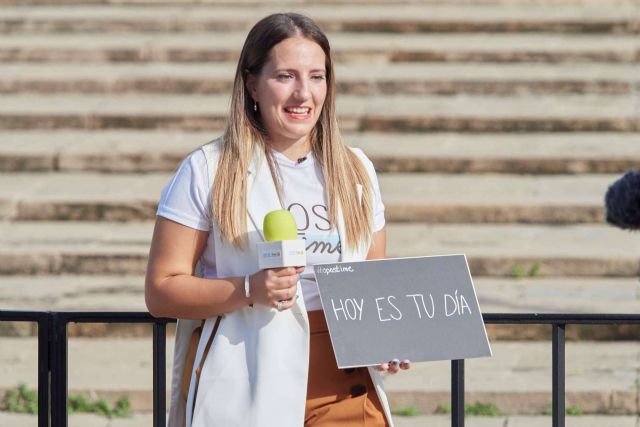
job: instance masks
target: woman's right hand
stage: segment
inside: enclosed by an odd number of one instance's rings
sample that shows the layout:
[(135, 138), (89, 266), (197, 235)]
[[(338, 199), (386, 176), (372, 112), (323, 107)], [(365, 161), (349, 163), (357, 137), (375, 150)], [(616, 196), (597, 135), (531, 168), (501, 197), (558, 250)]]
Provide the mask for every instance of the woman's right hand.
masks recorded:
[(249, 277), (251, 299), (253, 304), (258, 303), (273, 308), (277, 308), (279, 300), (282, 311), (291, 308), (295, 302), (295, 298), (297, 290), (297, 284), (300, 277), (299, 275), (304, 271), (304, 267), (282, 267), (284, 268), (265, 269), (257, 272)]

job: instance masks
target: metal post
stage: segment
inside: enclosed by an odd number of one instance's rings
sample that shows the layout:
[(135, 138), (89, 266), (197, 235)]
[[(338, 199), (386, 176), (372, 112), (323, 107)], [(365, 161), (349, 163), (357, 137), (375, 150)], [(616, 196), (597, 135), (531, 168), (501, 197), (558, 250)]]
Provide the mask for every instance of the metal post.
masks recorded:
[(566, 324), (553, 324), (552, 351), (552, 427), (565, 427), (565, 328)]
[(51, 317), (49, 314), (39, 315), (38, 322), (38, 427), (49, 427), (49, 408), (50, 382), (49, 378), (50, 364), (50, 354), (51, 356), (49, 337), (50, 339)]
[(65, 317), (60, 313), (52, 313), (52, 326), (51, 333), (52, 337), (51, 354), (51, 421), (52, 427), (67, 427), (67, 389), (68, 385), (67, 344), (67, 322)]
[(451, 423), (452, 427), (464, 427), (465, 409), (464, 396), (465, 392), (464, 385), (464, 359), (460, 360), (451, 360), (451, 373), (452, 371), (451, 380)]
[(153, 427), (165, 427), (166, 423), (166, 323), (158, 321), (153, 325)]

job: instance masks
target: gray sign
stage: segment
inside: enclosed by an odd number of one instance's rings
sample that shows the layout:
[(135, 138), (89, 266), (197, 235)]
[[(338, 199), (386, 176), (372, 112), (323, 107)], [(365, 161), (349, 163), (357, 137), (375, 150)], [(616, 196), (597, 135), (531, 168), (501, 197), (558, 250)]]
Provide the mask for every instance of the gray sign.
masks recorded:
[(459, 359), (492, 356), (465, 255), (439, 256), (390, 259), (314, 265), (314, 270), (338, 366), (342, 368), (375, 365), (389, 361), (394, 358), (408, 359), (412, 362)]

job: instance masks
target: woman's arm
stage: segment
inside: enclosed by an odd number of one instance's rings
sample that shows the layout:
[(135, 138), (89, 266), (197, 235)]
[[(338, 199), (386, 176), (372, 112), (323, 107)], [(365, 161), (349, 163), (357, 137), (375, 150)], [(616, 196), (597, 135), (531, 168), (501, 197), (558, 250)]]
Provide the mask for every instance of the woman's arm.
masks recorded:
[(145, 299), (149, 312), (156, 317), (171, 317), (187, 319), (204, 319), (233, 311), (255, 303), (273, 307), (280, 301), (283, 310), (294, 305), (299, 274), (305, 269), (292, 267), (262, 270), (250, 275), (251, 296), (247, 299), (244, 288), (244, 277), (232, 277), (221, 279), (205, 279), (193, 276), (195, 266), (206, 246), (209, 232), (194, 229), (158, 216), (152, 240), (145, 282)]
[(205, 248), (209, 233), (188, 227), (162, 217), (157, 217), (151, 245), (145, 283), (145, 299), (149, 312), (156, 317), (171, 317), (191, 319), (200, 319), (213, 317), (248, 305), (252, 302), (244, 296), (244, 277), (234, 277), (222, 279), (205, 279), (193, 276), (195, 266)]

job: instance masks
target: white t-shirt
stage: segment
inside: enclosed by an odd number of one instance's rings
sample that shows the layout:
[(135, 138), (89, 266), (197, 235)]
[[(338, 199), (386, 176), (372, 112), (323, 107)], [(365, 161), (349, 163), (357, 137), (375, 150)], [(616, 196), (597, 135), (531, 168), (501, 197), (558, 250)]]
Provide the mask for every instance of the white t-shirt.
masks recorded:
[[(300, 163), (291, 160), (273, 149), (274, 158), (279, 169), (282, 186), (283, 207), (292, 213), (298, 226), (298, 237), (307, 241), (307, 266), (301, 276), (301, 284), (307, 312), (322, 309), (312, 266), (319, 263), (336, 262), (340, 260), (341, 244), (337, 230), (330, 230), (323, 173), (319, 164), (311, 153)], [(210, 192), (206, 159), (203, 150), (196, 150), (183, 161), (176, 173), (162, 191), (157, 213), (158, 215), (195, 229), (209, 231), (211, 210)], [(384, 208), (377, 179), (373, 181), (374, 205), (374, 231), (379, 231), (385, 225)], [(216, 277), (214, 268), (210, 267), (207, 275), (207, 267), (215, 258), (213, 245), (209, 245), (204, 255), (205, 277)]]

